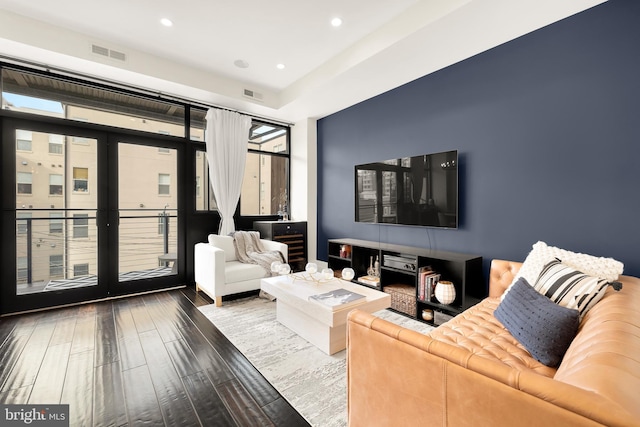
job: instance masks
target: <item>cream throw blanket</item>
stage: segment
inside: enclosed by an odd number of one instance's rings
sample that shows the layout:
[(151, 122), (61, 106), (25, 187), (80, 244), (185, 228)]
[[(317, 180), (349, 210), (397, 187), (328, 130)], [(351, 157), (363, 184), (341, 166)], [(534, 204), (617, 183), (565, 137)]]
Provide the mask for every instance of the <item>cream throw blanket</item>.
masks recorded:
[(233, 233), (235, 251), (238, 261), (243, 263), (256, 264), (260, 266), (267, 272), (267, 276), (272, 276), (271, 265), (274, 261), (284, 262), (284, 256), (278, 251), (269, 251), (265, 250), (260, 241), (260, 234), (256, 231), (237, 231)]

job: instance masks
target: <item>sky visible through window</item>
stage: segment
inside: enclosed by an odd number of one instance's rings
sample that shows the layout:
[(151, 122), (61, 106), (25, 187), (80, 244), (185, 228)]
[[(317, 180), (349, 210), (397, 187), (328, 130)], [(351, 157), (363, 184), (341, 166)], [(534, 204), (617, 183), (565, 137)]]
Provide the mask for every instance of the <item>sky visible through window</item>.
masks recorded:
[(61, 102), (47, 100), (38, 98), (15, 94), (5, 92), (2, 94), (4, 99), (9, 103), (16, 107), (33, 109), (61, 114), (63, 113), (63, 108)]

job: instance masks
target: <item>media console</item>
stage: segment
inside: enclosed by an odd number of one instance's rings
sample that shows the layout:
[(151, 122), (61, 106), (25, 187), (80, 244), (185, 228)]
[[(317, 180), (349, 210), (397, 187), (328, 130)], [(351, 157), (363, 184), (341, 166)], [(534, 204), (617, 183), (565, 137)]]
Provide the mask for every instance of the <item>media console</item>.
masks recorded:
[[(451, 252), (430, 250), (430, 249), (345, 238), (346, 239), (329, 239), (328, 244), (328, 265), (338, 275), (343, 268), (350, 267), (355, 271), (354, 282), (364, 286), (368, 286), (384, 291), (387, 286), (391, 289), (403, 288), (411, 290), (410, 303), (414, 304), (414, 311), (398, 310), (402, 314), (423, 321), (422, 311), (428, 309), (433, 311), (434, 319), (426, 322), (437, 325), (445, 321), (479, 302), (487, 296), (487, 289), (482, 272), (482, 257), (473, 255)], [(440, 275), (440, 279), (453, 282), (456, 292), (455, 300), (450, 304), (441, 304), (434, 298), (420, 299), (420, 273), (425, 267), (429, 267), (436, 273)], [(380, 280), (377, 286), (359, 282), (358, 277), (366, 276), (372, 259), (378, 258), (380, 265)]]

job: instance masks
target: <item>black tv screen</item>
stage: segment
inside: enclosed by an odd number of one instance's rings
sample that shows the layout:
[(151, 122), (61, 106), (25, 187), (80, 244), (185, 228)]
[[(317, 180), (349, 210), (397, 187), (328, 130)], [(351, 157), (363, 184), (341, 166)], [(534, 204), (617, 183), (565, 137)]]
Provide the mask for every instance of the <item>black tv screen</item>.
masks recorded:
[(457, 150), (443, 152), (388, 160), (355, 166), (355, 181), (356, 187), (355, 222), (394, 224), (431, 227), (458, 228), (458, 154)]

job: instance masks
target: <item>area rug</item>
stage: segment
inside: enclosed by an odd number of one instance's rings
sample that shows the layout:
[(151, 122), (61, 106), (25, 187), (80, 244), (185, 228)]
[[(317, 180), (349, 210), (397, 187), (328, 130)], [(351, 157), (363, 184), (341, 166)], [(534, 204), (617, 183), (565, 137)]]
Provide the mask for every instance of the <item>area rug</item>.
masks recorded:
[[(226, 302), (221, 308), (210, 305), (199, 307), (202, 312), (247, 358), (274, 387), (312, 426), (323, 427), (338, 427), (347, 425), (346, 399), (346, 350), (329, 356), (281, 324), (276, 319), (276, 303), (263, 298), (253, 297)], [(373, 315), (425, 334), (434, 328), (430, 326), (388, 310), (380, 310)]]

